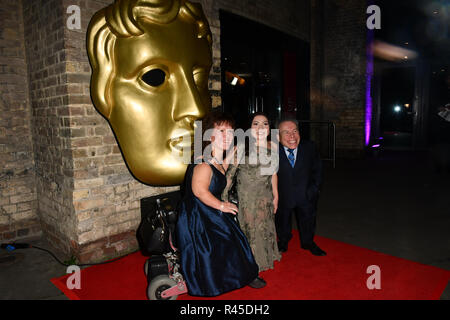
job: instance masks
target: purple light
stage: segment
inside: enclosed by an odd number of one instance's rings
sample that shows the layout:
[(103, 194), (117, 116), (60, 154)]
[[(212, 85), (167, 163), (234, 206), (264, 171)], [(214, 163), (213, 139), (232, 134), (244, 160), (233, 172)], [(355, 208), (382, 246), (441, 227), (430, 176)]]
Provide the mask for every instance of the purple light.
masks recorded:
[(370, 145), (369, 144), (372, 122), (372, 99), (371, 92), (372, 88), (373, 66), (373, 54), (372, 47), (374, 32), (369, 29), (367, 33), (367, 47), (366, 51), (367, 55), (366, 78), (366, 106), (365, 129), (365, 134), (366, 134), (365, 138), (366, 146)]
[(372, 101), (371, 92), (373, 73), (373, 52), (372, 47), (374, 36), (374, 30), (368, 29), (367, 37), (366, 58), (367, 56), (366, 75), (366, 95), (365, 118), (365, 145), (368, 146), (369, 144), (371, 133), (372, 111)]
[(376, 144), (371, 147), (373, 148), (379, 148), (380, 146), (380, 144)]
[(366, 100), (365, 121), (365, 146), (369, 145), (371, 130), (372, 110), (372, 100), (370, 92), (371, 90), (371, 75), (367, 75), (366, 78)]

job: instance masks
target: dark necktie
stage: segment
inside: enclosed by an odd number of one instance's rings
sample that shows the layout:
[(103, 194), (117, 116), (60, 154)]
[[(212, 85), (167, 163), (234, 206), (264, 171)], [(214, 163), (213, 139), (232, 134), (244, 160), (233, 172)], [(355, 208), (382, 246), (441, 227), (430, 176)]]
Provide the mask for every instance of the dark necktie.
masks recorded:
[(294, 168), (295, 163), (295, 159), (294, 152), (295, 149), (287, 149), (289, 153), (288, 158), (292, 168)]

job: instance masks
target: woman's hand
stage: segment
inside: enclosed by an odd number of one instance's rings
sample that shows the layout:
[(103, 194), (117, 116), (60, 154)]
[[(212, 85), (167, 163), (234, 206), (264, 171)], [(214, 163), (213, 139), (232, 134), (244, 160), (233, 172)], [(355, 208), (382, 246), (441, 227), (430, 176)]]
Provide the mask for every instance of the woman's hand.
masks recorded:
[(220, 205), (220, 210), (223, 212), (230, 213), (234, 215), (236, 215), (238, 213), (238, 209), (236, 205), (230, 202), (222, 202), (221, 207)]
[(278, 207), (278, 197), (274, 197), (273, 200), (274, 214), (276, 214)]
[(278, 207), (278, 198), (279, 200), (278, 191), (278, 177), (276, 173), (272, 175), (272, 184), (273, 200), (274, 214), (276, 214)]

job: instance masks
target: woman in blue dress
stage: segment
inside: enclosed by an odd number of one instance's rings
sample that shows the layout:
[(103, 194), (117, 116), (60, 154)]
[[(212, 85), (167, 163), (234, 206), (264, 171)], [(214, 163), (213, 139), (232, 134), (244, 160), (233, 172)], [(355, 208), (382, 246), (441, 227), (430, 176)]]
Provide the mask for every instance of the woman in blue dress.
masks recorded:
[(213, 111), (204, 118), (202, 124), (203, 132), (212, 128), (211, 142), (211, 156), (203, 156), (201, 163), (189, 165), (185, 176), (184, 195), (181, 202), (176, 230), (178, 248), (180, 253), (181, 269), (190, 295), (201, 296), (215, 296), (248, 285), (254, 288), (259, 288), (265, 285), (258, 279), (258, 268), (247, 240), (234, 217), (239, 211), (233, 203), (221, 201), (221, 194), (227, 183), (225, 175), (226, 169), (222, 164), (221, 160), (224, 150), (228, 149), (233, 141), (233, 119), (220, 112)]

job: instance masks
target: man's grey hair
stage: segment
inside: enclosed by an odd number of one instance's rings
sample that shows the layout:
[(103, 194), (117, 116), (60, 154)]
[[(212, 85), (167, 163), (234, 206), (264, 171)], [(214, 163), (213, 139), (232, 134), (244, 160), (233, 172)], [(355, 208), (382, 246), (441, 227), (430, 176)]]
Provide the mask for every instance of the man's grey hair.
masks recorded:
[(297, 119), (289, 117), (285, 117), (287, 118), (283, 118), (278, 121), (276, 126), (279, 130), (281, 125), (281, 124), (285, 122), (293, 122), (296, 126), (298, 130), (299, 128), (299, 123)]

